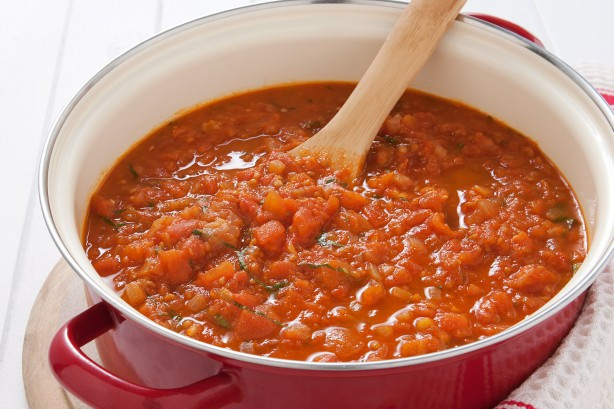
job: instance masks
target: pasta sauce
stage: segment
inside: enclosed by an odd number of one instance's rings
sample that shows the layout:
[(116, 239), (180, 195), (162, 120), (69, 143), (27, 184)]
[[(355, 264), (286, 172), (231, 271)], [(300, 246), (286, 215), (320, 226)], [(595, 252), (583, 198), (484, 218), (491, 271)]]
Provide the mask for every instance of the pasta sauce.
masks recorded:
[(415, 91), (407, 91), (387, 118), (371, 148), (364, 173), (353, 181), (329, 170), (325, 158), (295, 158), (287, 152), (316, 133), (332, 118), (355, 86), (347, 83), (306, 83), (264, 89), (222, 99), (197, 108), (161, 126), (121, 158), (92, 197), (84, 235), (84, 245), (95, 269), (135, 309), (160, 325), (205, 342), (251, 354), (297, 360), (326, 361), (370, 361), (419, 355), (465, 344), (504, 331), (541, 307), (566, 284), (585, 257), (587, 242), (584, 222), (571, 188), (533, 142), (492, 117), (461, 104)]

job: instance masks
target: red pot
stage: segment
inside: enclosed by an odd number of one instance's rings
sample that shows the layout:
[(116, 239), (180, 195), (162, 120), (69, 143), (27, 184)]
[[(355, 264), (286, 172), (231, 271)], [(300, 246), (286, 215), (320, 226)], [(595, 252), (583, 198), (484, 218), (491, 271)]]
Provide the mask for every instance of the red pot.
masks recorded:
[[(86, 284), (93, 306), (64, 325), (52, 341), (49, 355), (52, 369), (62, 385), (90, 405), (102, 408), (407, 408), (489, 408), (501, 400), (552, 354), (580, 312), (586, 289), (610, 259), (614, 250), (614, 216), (608, 211), (614, 204), (614, 116), (606, 104), (584, 80), (539, 46), (474, 18), (461, 15), (414, 84), (416, 88), (461, 100), (489, 112), (537, 140), (544, 152), (557, 163), (576, 191), (586, 217), (592, 246), (583, 265), (562, 292), (536, 313), (501, 334), (465, 346), (416, 357), (377, 362), (347, 363), (298, 362), (255, 356), (208, 345), (158, 326), (124, 303), (93, 270), (83, 251), (80, 236), (89, 195), (105, 169), (144, 133), (179, 109), (231, 92), (279, 82), (325, 79), (357, 80), (403, 7), (402, 3), (364, 1), (339, 4), (313, 4), (295, 1), (250, 7), (197, 20), (160, 35), (140, 45), (107, 66), (80, 91), (56, 122), (44, 150), (40, 175), (40, 194), (44, 216), (53, 237), (65, 258)], [(95, 339), (104, 368), (91, 361), (79, 348)], [(499, 18), (490, 20), (535, 41), (526, 31)]]
[[(55, 375), (66, 388), (92, 406), (106, 408), (312, 408), (490, 408), (500, 401), (549, 357), (572, 326), (584, 301), (584, 294), (560, 311), (530, 330), (496, 344), (454, 357), (407, 366), (369, 370), (309, 370), (255, 364), (185, 347), (155, 333), (124, 317), (102, 300), (71, 320), (61, 328), (51, 344), (50, 361)], [(95, 338), (104, 369), (91, 361), (79, 348)]]

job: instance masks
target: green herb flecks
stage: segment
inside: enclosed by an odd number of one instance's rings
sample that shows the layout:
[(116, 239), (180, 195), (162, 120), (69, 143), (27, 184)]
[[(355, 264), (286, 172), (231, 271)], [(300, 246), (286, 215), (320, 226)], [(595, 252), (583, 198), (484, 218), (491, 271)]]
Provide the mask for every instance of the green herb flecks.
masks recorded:
[(263, 282), (256, 277), (251, 274), (248, 273), (251, 279), (252, 279), (259, 285), (269, 292), (274, 293), (285, 287), (289, 285), (289, 282), (285, 280), (280, 281), (272, 285), (268, 285)]
[(348, 270), (342, 267), (335, 267), (328, 263), (320, 263), (322, 264), (303, 262), (305, 263), (300, 263), (297, 265), (301, 266), (305, 266), (313, 269), (324, 268), (328, 268), (335, 271), (341, 272), (345, 274), (349, 274)]
[(121, 208), (123, 209), (118, 209), (113, 211), (114, 214), (117, 215), (121, 214), (127, 210), (126, 208)]
[(277, 291), (289, 285), (289, 282), (285, 280), (283, 280), (281, 281), (276, 283), (271, 286), (268, 286), (265, 288), (270, 289), (270, 291)]
[(345, 246), (345, 245), (332, 240), (326, 239), (327, 233), (323, 233), (317, 238), (317, 242), (324, 247), (335, 247), (340, 248)]
[(463, 142), (459, 142), (459, 144), (458, 142), (456, 146), (457, 148), (458, 149), (462, 149), (465, 145), (465, 143)]
[(168, 309), (168, 311), (167, 312), (159, 313), (158, 316), (162, 317), (166, 317), (172, 320), (176, 321), (181, 320), (181, 316), (175, 311), (172, 309)]
[(255, 310), (238, 302), (233, 300), (232, 303), (236, 306), (241, 309), (252, 313), (256, 315), (258, 315), (269, 320), (277, 325), (281, 327), (284, 327), (285, 325), (279, 321), (270, 317), (263, 313)]
[(220, 314), (215, 314), (213, 317), (214, 322), (218, 325), (224, 328), (229, 329), (231, 326), (229, 322)]
[(558, 223), (573, 224), (572, 221), (575, 221), (573, 214), (564, 202), (557, 203), (547, 210), (545, 215), (547, 219), (553, 222)]
[(305, 129), (309, 129), (311, 130), (318, 129), (322, 128), (322, 123), (319, 121), (308, 120), (301, 123), (300, 126)]
[(329, 177), (325, 179), (324, 180), (324, 184), (336, 184), (344, 188), (347, 188), (348, 186), (349, 185), (345, 182), (340, 181), (337, 179), (333, 177)]
[(574, 274), (578, 271), (582, 264), (583, 263), (573, 263), (572, 266), (572, 273)]
[(563, 224), (568, 228), (566, 229), (571, 230), (577, 221), (575, 218), (571, 217), (562, 217), (554, 220), (552, 220), (556, 223), (559, 223)]
[(205, 234), (202, 230), (196, 229), (195, 228), (192, 232), (192, 234), (200, 237), (203, 238), (204, 235), (205, 237)]
[(139, 174), (137, 172), (131, 164), (128, 164), (128, 168), (134, 179), (138, 179), (139, 178)]
[(245, 253), (247, 249), (247, 247), (244, 248), (236, 251), (236, 254), (238, 259), (239, 265), (241, 270), (243, 270), (247, 272), (247, 265), (245, 259)]
[(383, 135), (382, 138), (383, 139), (387, 142), (392, 145), (397, 145), (398, 143), (398, 141), (393, 137), (389, 135)]
[(227, 242), (223, 242), (223, 245), (226, 247), (236, 251), (236, 247), (233, 245)]
[(263, 282), (256, 277), (247, 270), (247, 264), (245, 260), (245, 253), (248, 247), (235, 251), (238, 259), (240, 269), (246, 272), (251, 279), (255, 281), (255, 282), (266, 290), (270, 292), (276, 292), (280, 289), (289, 285), (289, 282), (285, 280), (279, 282), (272, 285), (269, 285)]
[(111, 226), (116, 229), (125, 225), (127, 224), (125, 223), (115, 223), (114, 221), (109, 218), (105, 216), (102, 217), (103, 222)]

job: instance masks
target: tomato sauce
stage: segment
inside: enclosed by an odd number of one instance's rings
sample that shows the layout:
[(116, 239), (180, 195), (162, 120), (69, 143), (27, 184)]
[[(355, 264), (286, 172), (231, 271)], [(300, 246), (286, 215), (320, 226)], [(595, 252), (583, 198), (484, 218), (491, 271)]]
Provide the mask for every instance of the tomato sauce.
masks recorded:
[(492, 117), (461, 104), (415, 91), (407, 91), (385, 121), (368, 155), (365, 172), (354, 181), (329, 171), (323, 158), (293, 158), (287, 152), (316, 133), (334, 116), (355, 85), (344, 83), (313, 83), (282, 86), (241, 94), (207, 104), (161, 126), (121, 158), (92, 197), (83, 242), (94, 267), (132, 307), (162, 326), (211, 344), (252, 354), (298, 360), (327, 361), (370, 361), (418, 355), (466, 344), (503, 331), (539, 309), (568, 282), (586, 255), (586, 228), (571, 188), (533, 142)]

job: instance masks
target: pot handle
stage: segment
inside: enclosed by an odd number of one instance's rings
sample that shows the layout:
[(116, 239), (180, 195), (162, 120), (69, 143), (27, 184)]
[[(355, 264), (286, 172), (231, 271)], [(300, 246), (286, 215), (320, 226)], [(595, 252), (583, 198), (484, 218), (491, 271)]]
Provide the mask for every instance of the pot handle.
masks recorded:
[(76, 396), (89, 405), (100, 408), (153, 408), (160, 409), (183, 408), (220, 408), (239, 400), (240, 392), (230, 373), (224, 372), (184, 387), (169, 389), (156, 389), (133, 384), (116, 376), (94, 362), (81, 351), (81, 347), (115, 327), (114, 321), (110, 311), (104, 303), (100, 302), (74, 317), (61, 327), (52, 340), (49, 352), (49, 361), (52, 371), (60, 383)]
[(543, 48), (545, 47), (541, 40), (528, 31), (522, 27), (514, 23), (504, 19), (490, 15), (486, 14), (478, 13), (466, 13), (466, 15), (476, 18), (495, 25), (501, 28), (505, 29), (514, 33)]

